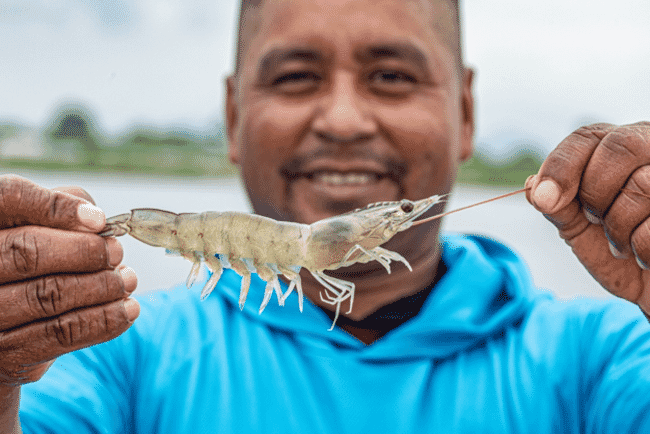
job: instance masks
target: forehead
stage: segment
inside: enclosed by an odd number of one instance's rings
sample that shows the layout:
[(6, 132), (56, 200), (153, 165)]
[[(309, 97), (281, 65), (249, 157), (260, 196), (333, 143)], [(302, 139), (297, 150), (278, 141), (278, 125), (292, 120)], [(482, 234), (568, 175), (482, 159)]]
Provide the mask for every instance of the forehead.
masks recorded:
[(363, 45), (382, 44), (387, 42), (402, 43), (406, 41), (426, 53), (434, 52), (439, 55), (444, 51), (450, 52), (447, 36), (453, 32), (455, 20), (452, 9), (446, 0), (266, 0), (256, 9), (255, 16), (248, 20), (243, 36), (247, 40), (248, 49), (244, 61), (256, 61), (258, 57), (271, 50), (288, 45), (306, 45), (328, 47), (335, 47), (340, 50), (346, 47), (353, 48)]
[[(287, 30), (298, 21), (308, 17), (310, 26), (317, 29), (323, 23), (332, 24), (333, 18), (337, 18), (341, 25), (358, 24), (384, 24), (388, 23), (412, 25), (414, 21), (424, 23), (434, 10), (432, 0), (266, 0), (261, 3), (260, 16), (265, 24), (276, 26), (277, 30), (282, 31)], [(330, 31), (334, 29), (322, 29)]]

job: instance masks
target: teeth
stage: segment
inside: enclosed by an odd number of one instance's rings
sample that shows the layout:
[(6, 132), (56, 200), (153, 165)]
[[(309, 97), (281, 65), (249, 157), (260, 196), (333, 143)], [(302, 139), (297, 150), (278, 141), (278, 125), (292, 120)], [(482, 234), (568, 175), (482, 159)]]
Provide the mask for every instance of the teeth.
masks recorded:
[(317, 177), (321, 182), (333, 185), (339, 185), (352, 184), (357, 185), (370, 183), (374, 179), (371, 175), (364, 173), (349, 173), (345, 174), (329, 172), (322, 173)]

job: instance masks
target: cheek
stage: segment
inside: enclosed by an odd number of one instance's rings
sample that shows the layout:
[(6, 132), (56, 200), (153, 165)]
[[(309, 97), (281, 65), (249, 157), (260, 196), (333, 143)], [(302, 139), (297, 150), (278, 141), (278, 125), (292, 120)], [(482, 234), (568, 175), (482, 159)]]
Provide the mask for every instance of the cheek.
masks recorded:
[(309, 122), (309, 111), (305, 107), (287, 106), (266, 101), (248, 104), (242, 118), (240, 134), (240, 167), (249, 197), (256, 212), (275, 218), (281, 218), (285, 212), (277, 207), (284, 203), (284, 195), (287, 187), (285, 178), (281, 174), (281, 168), (295, 156), (295, 151), (304, 136), (305, 129)]
[(250, 104), (243, 119), (242, 138), (245, 145), (242, 150), (243, 154), (254, 155), (258, 158), (267, 159), (282, 159), (290, 154), (291, 150), (295, 149), (308, 127), (312, 109), (306, 105), (284, 104), (273, 101), (264, 101)]
[(390, 140), (408, 164), (409, 170), (404, 183), (406, 197), (417, 199), (434, 194), (448, 192), (453, 182), (457, 165), (459, 144), (459, 128), (455, 127), (454, 117), (452, 113), (448, 113), (447, 107), (435, 107), (417, 108), (411, 107), (407, 110), (393, 110), (384, 114), (383, 122)]

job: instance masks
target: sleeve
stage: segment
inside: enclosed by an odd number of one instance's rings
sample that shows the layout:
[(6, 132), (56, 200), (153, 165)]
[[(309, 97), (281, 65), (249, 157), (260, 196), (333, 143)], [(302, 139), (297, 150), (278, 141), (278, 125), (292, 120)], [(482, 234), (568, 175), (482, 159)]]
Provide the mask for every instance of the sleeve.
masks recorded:
[(22, 429), (25, 434), (38, 433), (72, 433), (76, 434), (95, 433), (132, 433), (132, 392), (135, 379), (133, 375), (134, 348), (130, 348), (131, 337), (128, 332), (109, 342), (87, 348), (59, 357), (40, 380), (22, 387), (20, 414)]
[(583, 387), (584, 433), (635, 433), (650, 432), (650, 324), (635, 305), (621, 301), (611, 304), (598, 315), (590, 315), (585, 324), (582, 344), (584, 365), (582, 369)]

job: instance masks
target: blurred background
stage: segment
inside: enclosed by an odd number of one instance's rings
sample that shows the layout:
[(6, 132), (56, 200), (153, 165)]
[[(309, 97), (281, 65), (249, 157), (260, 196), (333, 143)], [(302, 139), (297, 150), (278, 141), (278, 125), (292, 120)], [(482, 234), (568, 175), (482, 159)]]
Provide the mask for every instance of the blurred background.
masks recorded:
[[(250, 210), (235, 169), (228, 164), (223, 126), (224, 78), (233, 70), (238, 0), (0, 0), (0, 173), (18, 173), (48, 187), (75, 184), (86, 188), (109, 216), (140, 207), (155, 207), (177, 212), (197, 212), (207, 210)], [(476, 71), (477, 135), (475, 156), (462, 167), (458, 184), (447, 208), (451, 209), (520, 188), (527, 176), (536, 172), (547, 153), (578, 126), (601, 121), (622, 124), (650, 119), (650, 25), (650, 2), (643, 0), (587, 0), (532, 2), (517, 0), (465, 0), (462, 9), (465, 60)], [(580, 296), (602, 297), (606, 295), (580, 266), (555, 231), (520, 195), (450, 216), (444, 221), (446, 230), (479, 233), (506, 242), (527, 260), (537, 284), (564, 298)], [(140, 280), (139, 291), (168, 287), (184, 280), (191, 264), (177, 258), (164, 257), (164, 252), (123, 237), (126, 263), (136, 269)]]

